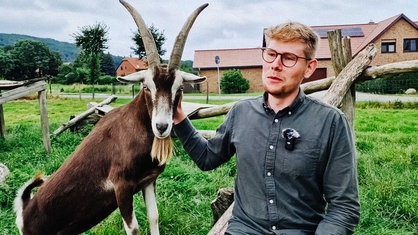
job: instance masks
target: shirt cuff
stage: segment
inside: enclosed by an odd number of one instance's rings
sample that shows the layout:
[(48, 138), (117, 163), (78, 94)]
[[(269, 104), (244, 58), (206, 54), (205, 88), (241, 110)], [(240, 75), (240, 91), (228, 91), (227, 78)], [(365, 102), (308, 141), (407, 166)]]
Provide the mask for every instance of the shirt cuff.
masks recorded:
[(353, 234), (353, 232), (343, 227), (336, 225), (324, 222), (321, 222), (317, 228), (315, 234), (316, 235), (349, 235)]

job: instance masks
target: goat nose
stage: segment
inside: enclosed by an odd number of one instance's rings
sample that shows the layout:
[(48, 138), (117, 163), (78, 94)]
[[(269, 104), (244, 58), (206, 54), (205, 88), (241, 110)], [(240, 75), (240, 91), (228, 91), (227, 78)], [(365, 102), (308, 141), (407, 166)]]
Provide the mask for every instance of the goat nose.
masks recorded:
[(165, 132), (167, 129), (168, 128), (168, 124), (166, 123), (157, 123), (156, 126), (157, 130), (161, 133)]

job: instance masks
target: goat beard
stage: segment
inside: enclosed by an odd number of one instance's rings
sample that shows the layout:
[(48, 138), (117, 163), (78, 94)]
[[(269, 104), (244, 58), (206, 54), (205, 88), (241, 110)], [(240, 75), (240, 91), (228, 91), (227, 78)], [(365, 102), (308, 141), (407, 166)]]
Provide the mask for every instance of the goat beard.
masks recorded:
[(156, 137), (154, 137), (151, 153), (151, 156), (153, 160), (157, 160), (159, 162), (159, 166), (165, 165), (166, 163), (172, 155), (173, 149), (173, 143), (171, 137), (163, 138), (165, 139), (160, 139)]

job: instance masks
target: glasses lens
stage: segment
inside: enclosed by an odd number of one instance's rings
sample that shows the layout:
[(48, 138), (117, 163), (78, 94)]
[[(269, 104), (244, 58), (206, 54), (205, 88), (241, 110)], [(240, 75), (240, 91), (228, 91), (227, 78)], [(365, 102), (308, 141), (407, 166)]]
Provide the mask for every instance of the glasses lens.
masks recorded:
[(283, 65), (287, 67), (291, 67), (295, 65), (297, 61), (298, 57), (295, 55), (291, 53), (283, 53), (281, 56), (281, 61)]
[(273, 62), (276, 58), (278, 54), (273, 50), (269, 49), (264, 49), (262, 55), (264, 60), (269, 63)]

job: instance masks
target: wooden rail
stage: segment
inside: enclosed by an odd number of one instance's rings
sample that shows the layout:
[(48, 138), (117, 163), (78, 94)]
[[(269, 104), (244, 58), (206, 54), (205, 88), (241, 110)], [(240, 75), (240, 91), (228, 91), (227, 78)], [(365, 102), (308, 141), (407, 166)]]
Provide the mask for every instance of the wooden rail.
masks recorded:
[(0, 90), (6, 90), (0, 94), (0, 136), (6, 136), (6, 130), (3, 109), (3, 104), (7, 102), (21, 98), (37, 92), (40, 108), (40, 117), (42, 133), (43, 140), (43, 144), (47, 152), (51, 152), (51, 143), (49, 133), (49, 126), (47, 110), (46, 91), (47, 83), (45, 79), (36, 79), (38, 80), (27, 81), (20, 83), (11, 83), (1, 86), (0, 85)]

